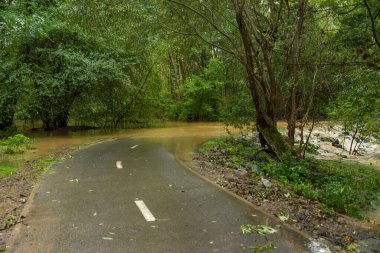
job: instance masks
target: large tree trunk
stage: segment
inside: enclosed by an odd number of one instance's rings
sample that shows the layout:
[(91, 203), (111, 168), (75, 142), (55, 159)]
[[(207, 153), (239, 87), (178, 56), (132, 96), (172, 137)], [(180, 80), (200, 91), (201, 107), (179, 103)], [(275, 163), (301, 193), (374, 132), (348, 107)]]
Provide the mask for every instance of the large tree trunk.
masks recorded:
[(268, 98), (268, 94), (266, 94), (263, 78), (257, 78), (254, 69), (254, 57), (253, 44), (244, 17), (244, 6), (239, 4), (237, 0), (232, 0), (236, 16), (237, 23), (241, 36), (244, 48), (244, 65), (246, 72), (253, 103), (255, 107), (257, 116), (256, 119), (256, 126), (259, 133), (261, 145), (267, 149), (275, 156), (279, 158), (283, 154), (290, 151), (290, 147), (278, 130), (276, 125), (275, 110), (276, 103), (273, 99), (273, 96)]

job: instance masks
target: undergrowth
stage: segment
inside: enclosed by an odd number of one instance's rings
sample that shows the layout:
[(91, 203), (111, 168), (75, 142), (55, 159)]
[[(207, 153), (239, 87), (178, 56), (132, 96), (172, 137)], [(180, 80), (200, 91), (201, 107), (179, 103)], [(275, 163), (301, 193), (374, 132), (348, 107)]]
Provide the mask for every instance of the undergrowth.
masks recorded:
[(0, 153), (9, 154), (20, 154), (25, 152), (26, 150), (31, 148), (30, 143), (30, 139), (22, 134), (16, 134), (16, 135), (9, 137), (6, 139), (2, 141), (0, 141)]
[(0, 179), (3, 178), (11, 176), (17, 169), (17, 168), (9, 166), (1, 165), (0, 166)]
[(290, 155), (284, 155), (280, 162), (273, 159), (263, 152), (258, 153), (259, 147), (255, 146), (255, 141), (249, 138), (240, 137), (236, 138), (231, 138), (213, 140), (206, 143), (201, 147), (200, 151), (208, 156), (216, 162), (232, 169), (239, 169), (243, 168), (249, 170), (248, 164), (254, 164), (259, 170), (251, 172), (254, 174), (259, 174), (277, 181), (287, 186), (294, 194), (301, 195), (309, 199), (318, 200), (329, 208), (334, 209), (339, 212), (353, 217), (362, 218), (362, 213), (374, 207), (379, 202), (380, 196), (380, 172), (376, 171), (372, 166), (362, 164), (357, 162), (338, 160), (319, 160), (309, 157), (303, 160), (299, 160)]

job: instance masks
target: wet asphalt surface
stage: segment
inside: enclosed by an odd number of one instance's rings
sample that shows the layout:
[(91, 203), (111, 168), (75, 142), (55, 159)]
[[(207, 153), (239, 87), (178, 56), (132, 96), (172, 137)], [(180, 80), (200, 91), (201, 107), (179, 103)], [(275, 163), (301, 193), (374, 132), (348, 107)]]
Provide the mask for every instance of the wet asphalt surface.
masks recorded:
[[(265, 237), (257, 235), (243, 235), (240, 228), (241, 224), (267, 224), (279, 230), (277, 234), (266, 236), (277, 248), (269, 252), (295, 253), (309, 252), (307, 245), (309, 241), (298, 233), (279, 225), (279, 221), (270, 218), (238, 199), (198, 177), (179, 165), (174, 158), (162, 145), (145, 140), (129, 138), (98, 144), (74, 153), (73, 157), (55, 165), (49, 174), (44, 177), (34, 199), (29, 216), (26, 220), (27, 226), (23, 226), (12, 252), (23, 253), (83, 253), (87, 252), (138, 253), (192, 253), (215, 252), (232, 253), (251, 252), (249, 246), (258, 246), (266, 243)], [(142, 199), (157, 220), (148, 223), (134, 202)], [(123, 169), (117, 169), (116, 161), (122, 161)]]

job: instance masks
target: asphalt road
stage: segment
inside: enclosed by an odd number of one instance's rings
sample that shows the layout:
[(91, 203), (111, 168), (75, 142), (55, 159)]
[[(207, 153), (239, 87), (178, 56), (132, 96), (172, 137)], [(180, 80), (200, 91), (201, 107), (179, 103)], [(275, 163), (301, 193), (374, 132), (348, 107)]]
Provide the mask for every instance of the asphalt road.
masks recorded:
[[(293, 230), (277, 226), (279, 222), (261, 213), (250, 206), (191, 173), (177, 164), (172, 154), (161, 145), (147, 140), (129, 138), (99, 144), (77, 152), (70, 159), (55, 165), (51, 172), (42, 180), (34, 199), (27, 222), (27, 226), (23, 226), (12, 252), (23, 253), (76, 253), (95, 252), (152, 253), (192, 253), (215, 252), (235, 253), (248, 252), (251, 245), (257, 246), (266, 243), (264, 236), (254, 235), (243, 235), (240, 228), (241, 224), (267, 224), (279, 230), (276, 234), (268, 236), (277, 248), (271, 252), (291, 253), (308, 252), (309, 240)], [(146, 206), (146, 210), (137, 206), (136, 202)]]

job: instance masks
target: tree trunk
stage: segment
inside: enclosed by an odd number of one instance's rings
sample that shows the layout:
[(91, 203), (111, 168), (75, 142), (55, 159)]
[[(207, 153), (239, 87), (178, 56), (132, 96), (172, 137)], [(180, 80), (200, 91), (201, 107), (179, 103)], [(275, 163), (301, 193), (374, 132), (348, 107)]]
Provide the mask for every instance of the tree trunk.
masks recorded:
[(0, 107), (1, 112), (0, 117), (0, 131), (5, 131), (11, 128), (13, 124), (13, 121), (15, 110), (14, 108), (10, 108), (9, 107), (10, 106), (5, 106), (9, 108), (6, 108), (2, 107)]
[(244, 65), (247, 75), (248, 82), (253, 103), (255, 107), (257, 116), (256, 117), (256, 126), (259, 134), (261, 145), (269, 150), (274, 157), (280, 158), (282, 154), (290, 151), (290, 147), (279, 132), (276, 126), (274, 107), (276, 105), (268, 101), (265, 94), (258, 89), (264, 90), (263, 83), (259, 83), (257, 79), (262, 80), (255, 76), (254, 67), (254, 57), (253, 44), (243, 14), (244, 6), (239, 4), (237, 0), (231, 0), (236, 14), (236, 19), (241, 36), (244, 48), (245, 57)]
[(298, 18), (295, 33), (293, 48), (293, 60), (292, 75), (293, 79), (292, 84), (290, 90), (290, 95), (288, 109), (289, 110), (288, 115), (288, 137), (290, 145), (294, 147), (295, 139), (295, 133), (297, 117), (297, 112), (298, 108), (297, 103), (297, 87), (298, 79), (299, 63), (301, 52), (301, 38), (305, 16), (307, 4), (307, 0), (299, 0)]
[(68, 125), (68, 112), (65, 112), (63, 113), (57, 117), (55, 121), (57, 122), (57, 128), (66, 128)]

